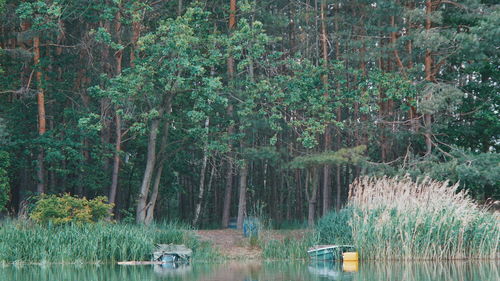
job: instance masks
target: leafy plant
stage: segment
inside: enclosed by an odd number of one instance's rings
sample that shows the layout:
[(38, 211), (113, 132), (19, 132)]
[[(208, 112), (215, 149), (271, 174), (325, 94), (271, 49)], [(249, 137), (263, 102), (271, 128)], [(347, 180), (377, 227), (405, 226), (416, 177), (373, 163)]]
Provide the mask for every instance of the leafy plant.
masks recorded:
[(319, 243), (324, 244), (352, 244), (352, 231), (351, 227), (350, 222), (352, 218), (352, 208), (344, 208), (337, 212), (333, 211), (322, 217), (317, 223), (315, 229), (318, 235)]
[(88, 223), (100, 221), (108, 216), (113, 206), (114, 205), (106, 203), (107, 198), (102, 196), (89, 200), (85, 198), (80, 198), (74, 197), (69, 194), (63, 194), (62, 196), (54, 195), (41, 195), (29, 217), (36, 222), (44, 224), (51, 223), (57, 225), (69, 223)]

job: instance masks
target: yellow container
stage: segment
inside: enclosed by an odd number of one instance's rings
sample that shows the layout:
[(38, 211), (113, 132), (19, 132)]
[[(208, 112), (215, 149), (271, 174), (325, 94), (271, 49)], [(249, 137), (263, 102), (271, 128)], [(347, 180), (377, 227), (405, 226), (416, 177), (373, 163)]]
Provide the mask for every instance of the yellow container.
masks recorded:
[(343, 264), (343, 271), (346, 272), (357, 272), (358, 270), (358, 261), (344, 261)]
[(356, 252), (347, 252), (343, 253), (343, 261), (356, 261), (357, 263), (358, 259), (358, 253)]

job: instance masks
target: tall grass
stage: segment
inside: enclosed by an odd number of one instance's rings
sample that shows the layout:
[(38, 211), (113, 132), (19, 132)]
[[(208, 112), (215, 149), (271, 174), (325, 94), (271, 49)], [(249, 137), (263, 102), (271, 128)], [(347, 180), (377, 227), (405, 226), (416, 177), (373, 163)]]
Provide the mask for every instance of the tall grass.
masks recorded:
[(334, 244), (341, 245), (352, 244), (352, 230), (349, 222), (352, 216), (352, 208), (344, 208), (337, 212), (333, 211), (324, 216), (317, 222), (315, 226), (315, 230), (317, 234), (319, 244)]
[(365, 177), (358, 180), (351, 185), (348, 205), (352, 212), (352, 217), (348, 222), (352, 229), (353, 242), (359, 249), (362, 258), (369, 259), (453, 259), (476, 258), (498, 258), (500, 234), (500, 216), (477, 206), (465, 191), (458, 191), (458, 184), (451, 186), (446, 182), (438, 182), (427, 178), (415, 183), (409, 178), (371, 178)]
[(69, 224), (58, 226), (42, 226), (24, 221), (5, 221), (0, 227), (0, 262), (13, 263), (19, 262), (32, 263), (104, 263), (128, 260), (150, 260), (156, 244), (184, 244), (194, 249), (194, 258), (203, 258), (214, 254), (209, 246), (200, 242), (184, 227), (177, 224), (162, 224), (151, 226), (144, 226), (124, 224), (101, 223), (78, 225)]
[(291, 238), (287, 237), (282, 240), (274, 239), (268, 240), (262, 243), (261, 247), (263, 250), (262, 257), (267, 260), (303, 260), (308, 258), (307, 250), (314, 245), (317, 244), (318, 238), (313, 232), (305, 234), (303, 238)]

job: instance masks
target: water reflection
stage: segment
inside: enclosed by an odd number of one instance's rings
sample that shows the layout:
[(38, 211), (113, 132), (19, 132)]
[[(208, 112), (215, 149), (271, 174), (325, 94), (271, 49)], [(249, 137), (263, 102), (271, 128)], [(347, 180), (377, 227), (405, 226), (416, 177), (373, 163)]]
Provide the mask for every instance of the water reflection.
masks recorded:
[(308, 267), (309, 272), (313, 275), (320, 277), (327, 280), (344, 281), (350, 281), (354, 280), (355, 275), (358, 270), (358, 262), (345, 262), (347, 263), (328, 261), (316, 261), (310, 263)]
[(157, 276), (168, 277), (181, 277), (187, 275), (188, 275), (192, 272), (192, 268), (190, 264), (188, 263), (167, 263), (165, 264), (159, 265), (155, 265), (154, 268), (154, 272), (155, 272)]
[(361, 263), (357, 268), (347, 267), (341, 263), (318, 262), (314, 263), (282, 262), (232, 262), (221, 264), (185, 264), (157, 266), (113, 266), (109, 265), (93, 266), (88, 265), (76, 266), (63, 265), (41, 266), (32, 265), (0, 267), (0, 280), (33, 281), (37, 280), (44, 281), (63, 280), (74, 281), (139, 281), (162, 280), (183, 281), (187, 280), (202, 281), (318, 281), (328, 280), (379, 281), (403, 280), (408, 281), (475, 281), (500, 280), (499, 269), (500, 261), (479, 261), (475, 262), (424, 262), (400, 263), (396, 262), (386, 263), (377, 262)]
[(396, 263), (398, 262), (386, 263), (364, 263), (360, 266), (359, 275), (356, 280), (366, 280), (370, 281), (383, 280), (407, 280), (416, 281), (421, 280), (446, 281), (450, 280), (457, 281), (467, 281), (500, 280), (499, 270), (499, 261), (465, 261), (443, 262), (432, 262), (414, 262), (410, 263), (406, 262)]

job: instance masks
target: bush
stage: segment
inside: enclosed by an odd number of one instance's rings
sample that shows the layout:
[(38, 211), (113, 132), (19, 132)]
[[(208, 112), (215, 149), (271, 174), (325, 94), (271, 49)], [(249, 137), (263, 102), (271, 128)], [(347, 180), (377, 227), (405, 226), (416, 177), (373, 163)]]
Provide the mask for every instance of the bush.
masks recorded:
[(320, 244), (337, 244), (339, 245), (352, 244), (352, 230), (350, 225), (350, 221), (352, 217), (352, 208), (345, 208), (337, 212), (333, 211), (322, 217), (317, 223), (315, 229), (317, 233)]
[(78, 198), (67, 194), (61, 196), (55, 195), (41, 195), (29, 217), (36, 222), (44, 224), (51, 223), (55, 225), (70, 223), (78, 223), (76, 224), (96, 222), (106, 218), (109, 214), (114, 205), (106, 203), (107, 198), (102, 196), (89, 200), (85, 198)]

